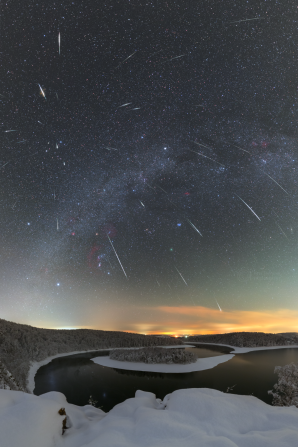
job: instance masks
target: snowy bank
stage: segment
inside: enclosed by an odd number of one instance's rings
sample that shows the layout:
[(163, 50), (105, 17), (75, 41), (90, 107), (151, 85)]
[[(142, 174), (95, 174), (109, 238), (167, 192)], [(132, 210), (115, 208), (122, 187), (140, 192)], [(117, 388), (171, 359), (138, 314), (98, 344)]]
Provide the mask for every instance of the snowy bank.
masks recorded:
[(291, 345), (275, 346), (271, 346), (251, 347), (238, 347), (226, 344), (209, 343), (197, 342), (191, 342), (192, 345), (206, 345), (206, 347), (211, 346), (215, 346), (213, 347), (219, 346), (231, 348), (234, 350), (232, 354), (242, 354), (247, 353), (253, 351), (270, 350), (290, 348), (298, 348), (298, 345)]
[[(34, 396), (18, 391), (0, 390), (0, 421), (1, 447), (12, 447), (16, 446), (29, 447), (37, 446), (48, 447), (169, 447), (217, 447), (297, 447), (298, 431), (298, 411), (296, 407), (273, 407), (252, 396), (242, 396), (222, 393), (216, 390), (203, 388), (178, 390), (166, 396), (162, 402), (152, 393), (137, 391), (135, 397), (117, 405), (107, 414), (89, 405), (80, 407), (67, 403), (63, 393), (52, 392), (39, 396)], [(62, 436), (62, 421), (65, 417), (57, 413), (61, 407), (66, 409), (69, 427)]]
[(95, 363), (107, 367), (128, 370), (135, 370), (144, 372), (151, 371), (149, 372), (168, 373), (185, 373), (204, 370), (213, 368), (219, 364), (227, 361), (234, 357), (234, 354), (228, 354), (224, 355), (206, 358), (199, 358), (195, 363), (187, 364), (150, 364), (139, 362), (133, 362), (113, 360), (107, 356), (101, 357), (97, 357), (90, 359)]
[(236, 354), (242, 354), (255, 351), (291, 348), (298, 348), (298, 345), (274, 346), (265, 346), (252, 348), (250, 347), (241, 348), (229, 345), (211, 343), (191, 342), (192, 346), (188, 344), (182, 347), (194, 347), (193, 345), (203, 345), (216, 347), (217, 346), (232, 348), (234, 351), (230, 354), (224, 354), (220, 356), (205, 358), (200, 358), (194, 363), (184, 365), (168, 364), (147, 364), (139, 362), (129, 362), (112, 360), (108, 356), (100, 357), (96, 357), (91, 359), (93, 362), (106, 367), (128, 370), (135, 370), (144, 372), (173, 373), (184, 373), (207, 370), (207, 369), (211, 369), (222, 363), (229, 361)]
[[(86, 351), (77, 351), (65, 353), (62, 353), (48, 357), (38, 362), (30, 361), (30, 367), (27, 380), (27, 388), (29, 392), (33, 394), (35, 386), (35, 382), (34, 378), (39, 368), (49, 363), (56, 358), (68, 356), (77, 354), (81, 354), (91, 352), (102, 352), (109, 351), (113, 349), (138, 349), (141, 347), (132, 347), (128, 348), (123, 347), (119, 348), (94, 349)], [(157, 347), (168, 348), (179, 348), (196, 347), (190, 344), (186, 344), (182, 345), (159, 346)]]
[[(29, 392), (33, 394), (33, 393), (35, 386), (35, 381), (34, 379), (37, 372), (39, 368), (49, 363), (54, 359), (57, 358), (62, 357), (89, 352), (101, 351), (92, 349), (93, 350), (85, 351), (77, 351), (66, 353), (57, 354), (46, 358), (41, 361), (37, 362), (38, 361), (31, 361), (30, 363), (30, 367), (27, 380), (27, 388)], [(107, 351), (109, 349), (103, 349), (101, 350), (103, 351)]]

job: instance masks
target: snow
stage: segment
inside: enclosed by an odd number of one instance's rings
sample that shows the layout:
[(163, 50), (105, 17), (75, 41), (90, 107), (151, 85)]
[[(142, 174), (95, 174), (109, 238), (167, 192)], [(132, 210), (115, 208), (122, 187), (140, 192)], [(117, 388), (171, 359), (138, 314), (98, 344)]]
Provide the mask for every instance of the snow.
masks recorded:
[[(76, 351), (65, 353), (57, 354), (53, 356), (48, 357), (39, 362), (31, 361), (27, 381), (27, 388), (29, 392), (33, 393), (35, 386), (35, 376), (39, 368), (51, 362), (54, 358), (65, 357), (70, 355), (81, 354), (88, 352), (109, 351), (113, 349), (138, 349), (141, 347), (134, 347), (126, 348), (121, 347), (121, 348), (94, 349), (86, 351)], [(179, 348), (194, 347), (194, 345), (172, 345), (168, 346), (157, 346), (164, 348)]]
[(151, 371), (149, 372), (170, 373), (184, 373), (207, 370), (212, 368), (233, 358), (235, 354), (242, 354), (254, 351), (291, 348), (298, 348), (298, 345), (250, 347), (246, 347), (242, 348), (229, 345), (211, 343), (191, 342), (193, 345), (183, 345), (183, 347), (192, 347), (197, 344), (202, 345), (221, 346), (233, 348), (233, 353), (209, 358), (200, 358), (194, 363), (182, 365), (170, 364), (147, 364), (139, 362), (129, 362), (112, 360), (107, 356), (91, 358), (92, 361), (102, 366), (127, 370), (135, 370), (144, 372)]
[[(298, 345), (272, 346), (265, 346), (252, 348), (248, 347), (241, 348), (229, 345), (222, 344), (195, 342), (190, 342), (192, 344), (164, 346), (159, 346), (163, 348), (178, 348), (195, 347), (196, 344), (205, 345), (229, 347), (233, 349), (233, 353), (209, 358), (198, 359), (196, 363), (185, 365), (174, 365), (150, 364), (152, 365), (138, 363), (110, 360), (109, 357), (97, 357), (90, 359), (94, 362), (102, 366), (127, 370), (147, 371), (165, 373), (181, 373), (199, 371), (210, 369), (231, 359), (236, 354), (241, 354), (253, 351), (275, 349), (298, 348)], [(29, 371), (27, 388), (32, 394), (35, 387), (34, 377), (40, 367), (50, 362), (55, 358), (69, 356), (67, 355), (81, 354), (85, 352), (104, 351), (115, 349), (138, 349), (141, 347), (135, 347), (127, 348), (112, 348), (84, 351), (77, 351), (59, 354), (49, 357), (39, 362), (31, 362), (31, 366)]]
[(213, 368), (218, 365), (227, 361), (235, 356), (232, 354), (226, 354), (226, 355), (197, 359), (196, 363), (186, 364), (148, 364), (140, 362), (119, 361), (110, 359), (108, 356), (97, 357), (90, 359), (95, 363), (107, 367), (128, 370), (146, 371), (164, 373), (185, 373), (204, 370)]
[(275, 346), (271, 346), (251, 347), (236, 347), (231, 345), (225, 344), (210, 343), (196, 342), (190, 342), (194, 345), (205, 345), (208, 347), (207, 345), (216, 346), (221, 346), (230, 348), (234, 349), (233, 354), (242, 354), (247, 353), (252, 351), (256, 351), (277, 349), (281, 349), (298, 348), (298, 345), (293, 345)]
[(85, 351), (76, 351), (65, 353), (57, 354), (53, 356), (50, 356), (38, 362), (36, 361), (31, 361), (30, 363), (30, 367), (27, 379), (27, 388), (29, 392), (33, 393), (35, 386), (35, 376), (39, 368), (49, 363), (54, 359), (59, 357), (63, 357), (76, 354), (81, 354), (85, 352), (106, 351), (110, 349), (91, 349), (93, 350)]
[[(80, 407), (67, 403), (63, 393), (52, 392), (39, 396), (35, 396), (18, 391), (0, 390), (0, 419), (1, 447), (30, 447), (34, 446), (51, 447), (169, 447), (250, 447), (298, 447), (298, 409), (294, 407), (273, 407), (252, 396), (242, 396), (231, 394), (226, 394), (216, 390), (203, 388), (178, 390), (166, 396), (162, 402), (152, 393), (137, 391), (135, 397), (117, 405), (107, 414), (89, 405)], [(58, 411), (61, 407), (65, 408), (69, 427), (62, 436), (62, 421), (65, 416), (59, 416)]]

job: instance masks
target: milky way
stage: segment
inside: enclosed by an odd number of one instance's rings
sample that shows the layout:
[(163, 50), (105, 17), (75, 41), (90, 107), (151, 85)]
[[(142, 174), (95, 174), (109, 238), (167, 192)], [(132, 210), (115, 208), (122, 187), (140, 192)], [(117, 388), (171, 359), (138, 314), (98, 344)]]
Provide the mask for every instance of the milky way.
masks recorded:
[[(94, 309), (98, 312), (101, 305), (122, 309), (128, 306), (200, 306), (217, 309), (259, 309), (296, 308), (294, 297), (297, 289), (297, 68), (295, 39), (297, 24), (297, 9), (292, 2), (249, 2), (239, 6), (229, 2), (154, 2), (65, 2), (58, 4), (12, 1), (2, 6), (1, 101), (3, 111), (1, 123), (2, 144), (1, 161), (1, 272), (3, 317), (40, 325), (85, 325)], [(83, 323), (79, 323), (82, 308), (86, 310)]]

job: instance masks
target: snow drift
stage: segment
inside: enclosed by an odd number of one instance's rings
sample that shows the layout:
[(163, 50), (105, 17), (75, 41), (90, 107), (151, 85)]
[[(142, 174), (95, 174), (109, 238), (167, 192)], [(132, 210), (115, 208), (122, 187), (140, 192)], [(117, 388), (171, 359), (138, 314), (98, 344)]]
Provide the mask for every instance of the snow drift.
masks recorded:
[[(298, 411), (296, 407), (272, 407), (252, 396), (241, 396), (222, 393), (214, 389), (194, 389), (178, 390), (165, 397), (163, 401), (157, 399), (153, 393), (137, 391), (136, 396), (116, 406), (107, 414), (89, 405), (80, 407), (67, 403), (64, 395), (57, 392), (51, 392), (38, 397), (18, 391), (0, 390), (0, 421), (1, 447), (13, 447), (17, 446), (28, 447), (36, 446), (49, 447), (160, 447), (204, 447), (297, 447), (298, 439)], [(58, 414), (59, 408), (65, 408), (68, 428), (62, 436), (62, 421), (64, 417)]]

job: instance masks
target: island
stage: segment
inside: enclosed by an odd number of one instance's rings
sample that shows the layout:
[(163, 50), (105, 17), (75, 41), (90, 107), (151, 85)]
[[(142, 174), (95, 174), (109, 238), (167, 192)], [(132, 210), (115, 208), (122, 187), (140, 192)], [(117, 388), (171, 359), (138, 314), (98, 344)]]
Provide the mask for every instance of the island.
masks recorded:
[(148, 347), (146, 348), (141, 348), (132, 350), (126, 349), (115, 349), (111, 351), (109, 357), (113, 360), (132, 362), (141, 362), (147, 364), (186, 364), (195, 363), (197, 360), (197, 356), (183, 348), (175, 348), (175, 349), (156, 347)]

